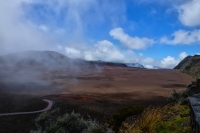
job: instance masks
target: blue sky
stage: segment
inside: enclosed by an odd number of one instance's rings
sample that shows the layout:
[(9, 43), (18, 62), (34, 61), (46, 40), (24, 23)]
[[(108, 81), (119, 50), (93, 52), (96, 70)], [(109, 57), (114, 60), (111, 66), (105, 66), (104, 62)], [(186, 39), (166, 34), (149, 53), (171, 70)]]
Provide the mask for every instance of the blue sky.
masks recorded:
[(150, 0), (140, 0), (139, 2), (136, 0), (80, 0), (17, 0), (10, 2), (11, 1), (2, 0), (0, 3), (0, 30), (0, 53), (3, 54), (27, 50), (53, 50), (64, 54), (72, 58), (80, 58), (88, 60), (98, 60), (133, 63), (140, 63), (150, 68), (154, 66), (158, 66), (166, 68), (172, 68), (185, 57), (189, 55), (199, 54), (200, 42), (200, 0)]

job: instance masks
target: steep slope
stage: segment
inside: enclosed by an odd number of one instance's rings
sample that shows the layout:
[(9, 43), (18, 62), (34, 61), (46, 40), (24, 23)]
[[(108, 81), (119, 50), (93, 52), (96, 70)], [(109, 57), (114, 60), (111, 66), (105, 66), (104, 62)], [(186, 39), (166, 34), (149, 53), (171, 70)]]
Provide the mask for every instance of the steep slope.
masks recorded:
[(17, 53), (5, 55), (4, 56), (0, 56), (0, 64), (5, 66), (8, 67), (43, 67), (53, 68), (54, 67), (66, 66), (68, 64), (72, 61), (71, 59), (57, 52), (53, 51), (27, 51), (23, 52)]
[(190, 61), (193, 57), (194, 56), (188, 56), (184, 58), (178, 65), (173, 68), (175, 69), (184, 69), (184, 68)]
[(188, 56), (181, 61), (178, 65), (173, 68), (176, 69), (180, 69), (182, 72), (187, 73), (196, 78), (199, 78), (200, 76), (200, 55), (196, 55), (194, 56)]

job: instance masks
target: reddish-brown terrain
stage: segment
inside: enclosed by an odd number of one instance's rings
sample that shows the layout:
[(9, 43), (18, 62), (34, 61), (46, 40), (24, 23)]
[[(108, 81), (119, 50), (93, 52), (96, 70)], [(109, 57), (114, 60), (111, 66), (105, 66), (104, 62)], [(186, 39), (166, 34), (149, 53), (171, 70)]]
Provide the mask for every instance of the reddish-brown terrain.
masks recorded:
[[(118, 109), (132, 105), (140, 105), (144, 106), (165, 104), (167, 99), (174, 90), (179, 91), (185, 90), (188, 84), (190, 84), (193, 79), (189, 75), (179, 72), (179, 70), (169, 69), (156, 69), (134, 68), (126, 67), (125, 64), (115, 63), (106, 63), (101, 61), (91, 62), (79, 60), (72, 60), (57, 53), (48, 52), (39, 54), (38, 52), (31, 52), (30, 57), (23, 55), (23, 59), (19, 58), (15, 55), (7, 56), (0, 58), (0, 107), (0, 113), (29, 112), (43, 109), (47, 106), (45, 102), (40, 99), (48, 99), (54, 102), (52, 109), (55, 109), (59, 107), (61, 114), (74, 111), (86, 117), (89, 115), (92, 118), (104, 123), (116, 113)], [(21, 128), (28, 133), (32, 127), (35, 128), (35, 122), (34, 120), (39, 114), (28, 114), (30, 115), (12, 116), (1, 116), (0, 121), (0, 128), (1, 128), (0, 132), (17, 132), (21, 133)]]
[(170, 69), (156, 69), (134, 68), (126, 67), (126, 65), (122, 63), (117, 63), (98, 61), (86, 61), (78, 59), (71, 59), (57, 52), (53, 51), (26, 51), (24, 52), (1, 56), (0, 61), (0, 67), (2, 71), (0, 71), (0, 90), (7, 91), (14, 93), (25, 93), (34, 94), (45, 95), (62, 94), (61, 98), (68, 99), (71, 97), (70, 94), (79, 95), (86, 97), (92, 97), (106, 99), (110, 99), (132, 101), (136, 101), (140, 100), (151, 101), (151, 100), (160, 102), (167, 98), (175, 90), (180, 91), (186, 89), (187, 85), (193, 80), (190, 76), (182, 73), (178, 70)]
[(62, 71), (58, 72), (58, 71), (54, 72), (54, 82), (62, 88), (65, 88), (61, 95), (55, 97), (60, 99), (84, 101), (89, 101), (97, 99), (108, 100), (108, 99), (117, 101), (121, 100), (124, 101), (135, 101), (158, 102), (162, 102), (166, 100), (174, 90), (178, 91), (185, 90), (188, 84), (190, 84), (193, 79), (189, 76), (178, 71), (179, 70), (167, 69), (145, 69), (137, 68), (117, 67), (105, 66), (103, 67), (99, 67), (98, 70), (92, 70), (84, 71), (84, 70), (77, 72)]

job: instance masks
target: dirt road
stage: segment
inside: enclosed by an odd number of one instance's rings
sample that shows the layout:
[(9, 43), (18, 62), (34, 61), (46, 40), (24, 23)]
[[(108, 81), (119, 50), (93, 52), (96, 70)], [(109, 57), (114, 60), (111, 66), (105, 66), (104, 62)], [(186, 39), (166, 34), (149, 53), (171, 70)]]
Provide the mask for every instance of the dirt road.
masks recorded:
[(39, 113), (47, 111), (51, 109), (53, 105), (53, 101), (45, 99), (42, 100), (49, 103), (48, 104), (48, 105), (45, 109), (36, 111), (26, 112), (18, 112), (10, 113), (6, 113), (0, 114), (0, 116), (5, 116), (16, 115), (29, 114)]

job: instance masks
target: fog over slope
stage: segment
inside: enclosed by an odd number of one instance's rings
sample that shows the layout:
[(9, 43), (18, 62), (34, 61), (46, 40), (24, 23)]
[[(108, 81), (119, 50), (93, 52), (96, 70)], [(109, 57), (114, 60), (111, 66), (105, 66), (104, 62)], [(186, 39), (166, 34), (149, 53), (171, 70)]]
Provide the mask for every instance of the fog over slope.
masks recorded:
[(57, 82), (59, 79), (66, 78), (66, 82), (70, 82), (73, 84), (77, 84), (77, 78), (82, 78), (78, 76), (85, 72), (98, 73), (103, 71), (102, 66), (123, 67), (127, 67), (127, 65), (122, 63), (118, 63), (98, 61), (87, 61), (80, 59), (71, 59), (64, 55), (54, 51), (26, 51), (22, 52), (16, 53), (0, 56), (0, 88), (7, 92), (18, 93), (18, 92), (22, 93), (39, 94), (49, 94), (66, 92), (67, 88), (60, 87)]
[(60, 93), (62, 89), (58, 87), (60, 86), (56, 86), (54, 81), (48, 78), (52, 78), (48, 75), (53, 71), (58, 70), (62, 71), (62, 69), (68, 70), (68, 71), (73, 69), (77, 71), (80, 67), (75, 67), (78, 65), (71, 65), (76, 62), (74, 62), (69, 58), (59, 53), (52, 51), (24, 51), (26, 52), (22, 52), (10, 54), (2, 56), (0, 56), (0, 88), (8, 92), (16, 93), (21, 92), (19, 93), (38, 94), (43, 94)]

